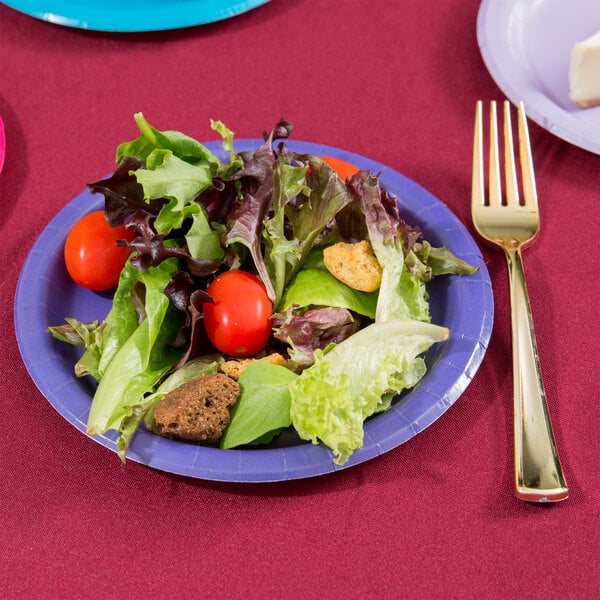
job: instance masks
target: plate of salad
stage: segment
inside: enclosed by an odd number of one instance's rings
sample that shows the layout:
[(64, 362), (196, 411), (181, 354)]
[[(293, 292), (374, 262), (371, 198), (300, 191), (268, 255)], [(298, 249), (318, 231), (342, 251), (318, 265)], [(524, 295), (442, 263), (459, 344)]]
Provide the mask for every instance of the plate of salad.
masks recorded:
[[(292, 124), (281, 119), (262, 139), (237, 139), (223, 122), (210, 121), (219, 139), (204, 144), (178, 131), (158, 131), (138, 112), (139, 137), (118, 146), (115, 172), (88, 186), (56, 215), (34, 244), (22, 270), (15, 297), (15, 329), (24, 364), (43, 395), (70, 424), (126, 460), (189, 477), (232, 482), (280, 481), (322, 475), (370, 460), (411, 439), (443, 415), (469, 385), (487, 349), (494, 317), (491, 281), (476, 243), (454, 214), (424, 188), (392, 169), (360, 155), (325, 145), (291, 140)], [(111, 234), (110, 253), (121, 252), (119, 267), (105, 270), (114, 260), (94, 246), (103, 226)]]

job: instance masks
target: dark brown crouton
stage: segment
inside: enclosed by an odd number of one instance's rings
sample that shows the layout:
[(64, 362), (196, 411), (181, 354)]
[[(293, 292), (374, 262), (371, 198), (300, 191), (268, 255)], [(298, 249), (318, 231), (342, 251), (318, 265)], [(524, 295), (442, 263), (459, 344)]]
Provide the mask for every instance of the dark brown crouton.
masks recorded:
[(198, 377), (184, 384), (167, 394), (164, 398), (154, 409), (154, 432), (160, 435), (191, 442), (204, 443), (217, 443), (222, 436), (230, 420), (229, 408), (236, 402), (240, 389), (238, 383), (222, 373), (216, 373)]

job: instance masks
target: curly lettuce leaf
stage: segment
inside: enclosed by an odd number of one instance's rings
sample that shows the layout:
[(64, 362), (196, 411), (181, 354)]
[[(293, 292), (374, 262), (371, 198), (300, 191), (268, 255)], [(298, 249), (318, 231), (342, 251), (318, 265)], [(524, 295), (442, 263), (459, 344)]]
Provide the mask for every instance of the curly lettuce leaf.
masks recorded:
[[(310, 155), (294, 155), (296, 159), (309, 166), (306, 179), (306, 184), (302, 189), (305, 202), (288, 202), (284, 207), (285, 215), (290, 227), (293, 238), (298, 241), (298, 250), (300, 254), (300, 258), (292, 264), (292, 268), (286, 273), (285, 286), (309, 260), (314, 249), (330, 226), (337, 214), (354, 201), (352, 194), (329, 165), (317, 157)], [(304, 197), (308, 190), (308, 198)]]
[(449, 333), (446, 328), (422, 322), (396, 320), (371, 324), (336, 346), (326, 354), (319, 350), (315, 352), (316, 362), (290, 384), (291, 401), (290, 410), (293, 425), (301, 438), (317, 443), (321, 441), (332, 450), (336, 464), (344, 464), (355, 450), (362, 446), (364, 420), (382, 409), (390, 400), (390, 394), (415, 386), (425, 373), (426, 367), (423, 358), (419, 356), (437, 342), (445, 340)]
[(393, 298), (391, 305), (396, 308), (393, 311), (394, 318), (403, 318), (427, 322), (431, 321), (429, 301), (429, 295), (424, 281), (413, 273), (404, 268), (397, 284), (397, 297), (402, 300), (396, 304)]
[(239, 190), (238, 199), (234, 202), (225, 220), (229, 230), (223, 237), (225, 245), (229, 247), (241, 246), (249, 251), (255, 270), (263, 283), (271, 300), (275, 302), (278, 297), (272, 280), (273, 269), (266, 265), (262, 242), (265, 229), (265, 223), (273, 204), (273, 195), (275, 187), (275, 165), (278, 159), (273, 149), (273, 142), (278, 139), (285, 139), (291, 134), (292, 124), (281, 119), (265, 137), (265, 143), (252, 152), (242, 152), (243, 168), (233, 175)]
[[(284, 292), (289, 283), (305, 264), (320, 236), (324, 233), (334, 217), (354, 200), (346, 186), (326, 163), (318, 158), (310, 155), (288, 155), (280, 154), (274, 168), (273, 217), (265, 223), (263, 235), (266, 248), (265, 259), (268, 271), (272, 276), (275, 295), (274, 304), (278, 309)], [(298, 166), (285, 162), (290, 160), (307, 166)]]
[(149, 216), (141, 211), (136, 211), (130, 218), (129, 226), (135, 231), (136, 237), (133, 241), (127, 244), (130, 249), (135, 252), (131, 259), (132, 264), (140, 271), (144, 272), (150, 267), (157, 267), (162, 261), (172, 258), (178, 258), (183, 262), (191, 275), (197, 277), (206, 277), (213, 274), (218, 269), (218, 265), (211, 260), (193, 257), (185, 245), (180, 248), (181, 240), (170, 238), (166, 238), (165, 234), (157, 234), (151, 226)]
[(245, 168), (236, 175), (240, 180), (242, 200), (236, 202), (228, 216), (229, 231), (224, 238), (227, 245), (237, 243), (246, 247), (250, 252), (255, 268), (275, 306), (279, 305), (286, 286), (308, 259), (310, 253), (337, 213), (354, 200), (346, 186), (328, 165), (316, 157), (285, 152), (275, 153), (271, 147), (273, 131), (263, 146), (250, 155), (244, 156)]
[(116, 154), (116, 162), (120, 163), (124, 158), (134, 156), (142, 161), (146, 162), (150, 154), (157, 149), (169, 150), (176, 156), (190, 163), (205, 162), (213, 164), (216, 169), (220, 163), (217, 157), (207, 148), (196, 140), (178, 131), (160, 131), (151, 126), (146, 120), (141, 112), (134, 114), (134, 118), (140, 131), (140, 136), (135, 140), (123, 143), (118, 146)]
[[(131, 172), (143, 190), (144, 201), (149, 204), (158, 201), (169, 201), (161, 209), (156, 220), (155, 226), (158, 233), (168, 233), (174, 229), (179, 229), (186, 218), (198, 211), (199, 207), (194, 201), (200, 194), (212, 186), (213, 179), (221, 169), (222, 163), (215, 155), (202, 144), (188, 136), (176, 131), (158, 131), (147, 122), (142, 113), (136, 113), (134, 117), (140, 130), (140, 137), (133, 141), (122, 144), (117, 148), (117, 163), (134, 157), (142, 162)], [(224, 136), (224, 145), (230, 144), (233, 134), (223, 126), (212, 127)]]
[(111, 226), (116, 227), (126, 223), (130, 215), (136, 211), (140, 210), (153, 216), (157, 215), (166, 201), (162, 199), (148, 202), (144, 198), (144, 192), (142, 187), (138, 182), (133, 173), (138, 169), (144, 166), (144, 163), (135, 157), (125, 157), (109, 177), (87, 185), (88, 190), (92, 193), (101, 193), (104, 197), (105, 215)]
[(146, 168), (139, 168), (134, 173), (137, 180), (143, 187), (145, 200), (150, 201), (166, 197), (169, 201), (161, 210), (155, 222), (155, 227), (158, 233), (168, 233), (173, 229), (179, 229), (186, 218), (201, 208), (194, 202), (197, 196), (212, 185), (212, 168), (210, 163), (189, 163), (179, 158), (167, 150), (153, 150), (150, 155)]

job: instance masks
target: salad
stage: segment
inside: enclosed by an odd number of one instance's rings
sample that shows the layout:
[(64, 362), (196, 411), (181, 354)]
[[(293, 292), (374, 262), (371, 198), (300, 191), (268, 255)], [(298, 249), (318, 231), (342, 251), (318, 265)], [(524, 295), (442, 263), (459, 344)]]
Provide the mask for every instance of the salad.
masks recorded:
[[(104, 217), (112, 229), (126, 232), (116, 245), (127, 250), (108, 314), (100, 320), (85, 324), (67, 316), (65, 324), (47, 328), (56, 338), (84, 349), (74, 368), (77, 377), (92, 377), (97, 383), (86, 427), (90, 436), (118, 430), (118, 451), (123, 461), (133, 436), (141, 426), (163, 435), (155, 417), (167, 402), (192, 382), (216, 382), (215, 375), (230, 377), (232, 364), (237, 366), (235, 396), (218, 439), (209, 440), (223, 448), (267, 444), (284, 431), (293, 431), (301, 439), (328, 446), (337, 464), (344, 464), (363, 441), (363, 421), (388, 409), (402, 390), (415, 386), (427, 371), (422, 353), (449, 336), (447, 328), (431, 323), (426, 283), (436, 276), (469, 274), (477, 270), (442, 247), (433, 247), (399, 213), (397, 201), (370, 171), (358, 171), (344, 180), (324, 157), (295, 153), (285, 146), (293, 125), (281, 119), (264, 137), (264, 143), (254, 151), (235, 153), (233, 132), (220, 121), (210, 123), (220, 136), (228, 160), (222, 161), (200, 142), (180, 132), (155, 130), (138, 112), (139, 137), (117, 147), (117, 168), (109, 178), (87, 185), (91, 192), (104, 195)], [(178, 437), (171, 429), (166, 435)]]

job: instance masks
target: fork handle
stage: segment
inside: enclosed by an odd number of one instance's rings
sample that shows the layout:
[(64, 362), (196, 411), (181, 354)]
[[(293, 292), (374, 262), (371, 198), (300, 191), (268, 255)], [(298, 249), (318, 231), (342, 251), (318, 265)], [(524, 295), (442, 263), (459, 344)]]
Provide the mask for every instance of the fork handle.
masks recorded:
[(562, 470), (556, 447), (551, 425), (542, 378), (520, 248), (505, 251), (508, 267), (510, 288), (514, 391), (514, 447), (515, 469), (515, 496), (522, 500), (534, 502), (552, 502), (567, 499), (569, 492)]

